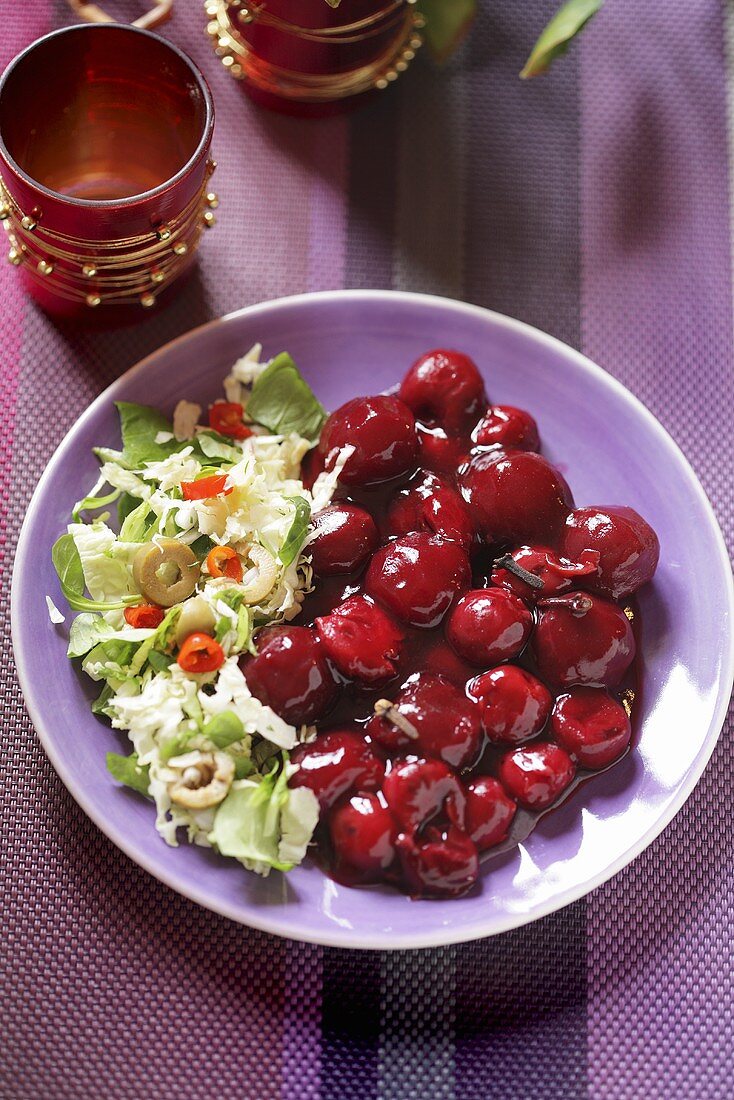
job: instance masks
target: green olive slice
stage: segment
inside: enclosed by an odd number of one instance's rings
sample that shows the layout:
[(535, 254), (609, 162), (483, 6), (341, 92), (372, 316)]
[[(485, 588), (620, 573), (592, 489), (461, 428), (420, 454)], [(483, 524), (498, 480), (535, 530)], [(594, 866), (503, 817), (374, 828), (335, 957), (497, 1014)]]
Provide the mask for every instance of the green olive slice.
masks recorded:
[(138, 551), (133, 560), (133, 577), (142, 594), (150, 601), (164, 607), (170, 607), (188, 598), (194, 591), (200, 575), (200, 566), (192, 549), (174, 538), (164, 538), (157, 542), (144, 544)]

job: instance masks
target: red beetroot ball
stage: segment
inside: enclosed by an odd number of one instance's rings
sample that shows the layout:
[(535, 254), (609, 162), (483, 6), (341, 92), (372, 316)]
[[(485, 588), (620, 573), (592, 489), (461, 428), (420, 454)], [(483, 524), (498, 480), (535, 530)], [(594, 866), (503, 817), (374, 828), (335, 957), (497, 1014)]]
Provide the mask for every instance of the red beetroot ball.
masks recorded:
[(330, 613), (315, 620), (315, 629), (327, 655), (339, 671), (346, 677), (367, 684), (374, 684), (388, 680), (397, 674), (396, 663), (399, 657), (404, 634), (393, 618), (362, 594), (358, 594), (350, 597)]
[(400, 830), (411, 834), (432, 822), (438, 823), (447, 822), (463, 829), (465, 818), (465, 793), (459, 780), (447, 765), (436, 759), (395, 761), (385, 776), (382, 789), (387, 804)]
[(446, 622), (446, 637), (457, 653), (468, 662), (478, 666), (490, 666), (518, 656), (529, 639), (533, 624), (532, 614), (518, 597), (501, 588), (473, 589), (459, 599), (453, 607)]
[(349, 573), (360, 568), (379, 544), (379, 535), (373, 518), (366, 510), (348, 501), (331, 504), (311, 518), (314, 532), (306, 551), (311, 554), (314, 573), (318, 576), (328, 576)]
[(274, 626), (261, 629), (255, 637), (257, 656), (246, 655), (240, 659), (240, 665), (250, 691), (259, 701), (269, 706), (284, 720), (295, 725), (308, 724), (322, 717), (335, 701), (339, 691), (339, 686), (314, 631), (308, 627), (294, 626)]
[(578, 592), (549, 599), (538, 605), (538, 618), (532, 644), (539, 675), (547, 683), (563, 687), (579, 684), (612, 687), (618, 685), (634, 658), (636, 649), (634, 635), (628, 618), (620, 607), (598, 596)]
[(422, 468), (442, 474), (453, 476), (459, 467), (469, 460), (470, 441), (464, 436), (448, 434), (442, 428), (416, 424), (418, 443), (418, 461)]
[(458, 351), (437, 349), (420, 357), (406, 374), (399, 391), (400, 399), (411, 409), (418, 420), (437, 423), (449, 432), (457, 433), (471, 428), (487, 406), (487, 399), (483, 380), (473, 360)]
[(499, 779), (508, 793), (525, 807), (535, 810), (545, 809), (558, 799), (575, 777), (575, 765), (566, 751), (557, 745), (545, 741), (509, 751), (501, 760), (499, 768)]
[(504, 841), (508, 833), (516, 812), (516, 803), (506, 792), (497, 779), (486, 776), (479, 776), (466, 784), (466, 830), (480, 851), (486, 850)]
[(396, 827), (391, 815), (375, 794), (358, 794), (342, 801), (334, 807), (329, 817), (329, 830), (334, 857), (334, 871), (337, 878), (353, 882), (367, 883), (380, 881), (395, 859)]
[(481, 532), (489, 542), (507, 541), (513, 543), (553, 542), (560, 533), (573, 503), (571, 491), (559, 471), (540, 455), (523, 451), (487, 451), (475, 455), (459, 472), (459, 485)]
[(556, 700), (551, 721), (553, 732), (558, 743), (586, 769), (597, 770), (608, 766), (620, 757), (628, 747), (631, 737), (631, 727), (629, 718), (623, 706), (602, 689), (589, 687), (575, 687)]
[(413, 415), (408, 407), (394, 396), (379, 395), (351, 400), (331, 414), (323, 427), (318, 447), (320, 453), (326, 461), (327, 468), (331, 468), (338, 451), (349, 444), (355, 448), (340, 474), (342, 484), (353, 486), (368, 486), (403, 475), (415, 466), (418, 445)]
[(389, 535), (395, 536), (421, 531), (439, 535), (457, 542), (469, 550), (474, 537), (474, 527), (462, 497), (445, 479), (429, 472), (419, 471), (406, 487), (397, 491), (391, 500), (387, 515), (387, 530)]
[(562, 543), (562, 553), (575, 561), (585, 552), (594, 551), (599, 554), (598, 573), (585, 579), (584, 587), (616, 599), (625, 599), (653, 578), (658, 563), (660, 547), (656, 534), (646, 521), (633, 509), (625, 507), (594, 506), (575, 510), (567, 518)]
[(310, 491), (312, 489), (317, 477), (324, 471), (324, 456), (321, 455), (317, 447), (314, 447), (306, 453), (301, 462), (301, 469), (300, 474), (304, 487)]
[[(458, 769), (468, 766), (477, 758), (481, 743), (481, 724), (479, 707), (452, 683), (441, 676), (423, 672), (413, 674), (395, 697), (392, 710), (383, 716), (378, 711), (365, 728), (371, 739), (390, 752), (405, 751), (437, 758)], [(390, 719), (397, 716), (400, 726)], [(413, 729), (418, 737), (412, 736)]]
[(477, 848), (469, 835), (452, 825), (445, 833), (429, 828), (422, 839), (412, 835), (400, 835), (397, 844), (404, 885), (413, 897), (456, 897), (468, 891), (477, 881), (479, 869)]
[(500, 564), (508, 560), (507, 554), (497, 560), (491, 574), (492, 583), (514, 593), (524, 600), (534, 602), (548, 596), (560, 594), (578, 586), (584, 578), (596, 575), (599, 555), (595, 552), (585, 552), (582, 561), (573, 562), (561, 557), (548, 546), (522, 546), (512, 552), (509, 556), (518, 567), (541, 581), (542, 585), (534, 586), (516, 573)]
[(433, 627), (441, 621), (456, 594), (469, 585), (471, 576), (469, 559), (464, 549), (452, 541), (422, 532), (415, 532), (393, 540), (374, 554), (366, 574), (365, 585), (366, 592), (400, 619), (417, 627)]
[(529, 740), (539, 734), (547, 723), (554, 700), (547, 688), (534, 676), (523, 669), (513, 665), (503, 665), (474, 678), (466, 687), (470, 697), (477, 700), (481, 713), (484, 732), (493, 742), (516, 744)]
[(472, 434), (473, 441), (479, 446), (500, 446), (506, 450), (513, 449), (537, 452), (540, 448), (540, 440), (536, 421), (527, 411), (511, 406), (495, 406), (490, 408), (476, 426)]
[(298, 745), (291, 753), (291, 762), (300, 766), (288, 781), (290, 787), (306, 787), (313, 791), (318, 799), (322, 811), (328, 810), (343, 795), (350, 791), (366, 792), (378, 790), (384, 777), (384, 765), (359, 733), (349, 730), (335, 730), (319, 734), (312, 743)]

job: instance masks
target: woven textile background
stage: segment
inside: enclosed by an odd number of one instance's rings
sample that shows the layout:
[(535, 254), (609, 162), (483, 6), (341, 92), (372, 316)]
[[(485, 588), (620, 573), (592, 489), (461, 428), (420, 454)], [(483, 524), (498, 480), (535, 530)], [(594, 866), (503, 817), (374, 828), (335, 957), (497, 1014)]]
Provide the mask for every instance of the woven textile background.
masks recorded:
[[(450, 65), (439, 72), (423, 61), (362, 113), (307, 124), (255, 110), (209, 51), (199, 0), (176, 0), (175, 18), (162, 30), (199, 62), (216, 95), (219, 226), (204, 242), (200, 270), (172, 306), (121, 332), (83, 335), (58, 329), (23, 298), (10, 265), (0, 267), (0, 509), (3, 654), (0, 672), (3, 742), (0, 892), (0, 1100), (377, 1100), (639, 1100), (716, 1100), (731, 1096), (734, 1076), (731, 933), (734, 899), (731, 735), (725, 732), (706, 773), (685, 808), (657, 841), (623, 873), (581, 902), (515, 933), (465, 946), (383, 956), (331, 950), (273, 939), (207, 913), (148, 877), (91, 825), (57, 779), (37, 743), (21, 699), (9, 654), (8, 591), (15, 539), (32, 489), (56, 445), (83, 408), (113, 377), (168, 339), (207, 319), (250, 302), (305, 290), (351, 287), (392, 287), (444, 293), (518, 316), (581, 348), (640, 396), (681, 444), (700, 476), (729, 538), (734, 534), (730, 128), (726, 71), (734, 45), (734, 21), (724, 0), (611, 0), (579, 46), (543, 80), (525, 85), (516, 79), (527, 48), (555, 5), (553, 0), (483, 0), (473, 35)], [(0, 63), (69, 16), (62, 0), (0, 1)]]

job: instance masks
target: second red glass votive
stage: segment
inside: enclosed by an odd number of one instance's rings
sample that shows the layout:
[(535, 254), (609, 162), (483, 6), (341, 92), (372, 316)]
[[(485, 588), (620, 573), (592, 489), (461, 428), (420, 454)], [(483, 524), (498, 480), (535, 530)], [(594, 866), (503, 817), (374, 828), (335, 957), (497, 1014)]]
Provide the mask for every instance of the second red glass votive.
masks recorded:
[(214, 165), (209, 156), (214, 118), (212, 98), (204, 78), (186, 55), (156, 35), (124, 24), (78, 25), (51, 33), (31, 45), (10, 64), (0, 80), (0, 215), (9, 238), (8, 260), (17, 266), (30, 293), (49, 313), (78, 318), (124, 307), (151, 308), (163, 290), (191, 265), (203, 230), (214, 222), (215, 194), (208, 189)]

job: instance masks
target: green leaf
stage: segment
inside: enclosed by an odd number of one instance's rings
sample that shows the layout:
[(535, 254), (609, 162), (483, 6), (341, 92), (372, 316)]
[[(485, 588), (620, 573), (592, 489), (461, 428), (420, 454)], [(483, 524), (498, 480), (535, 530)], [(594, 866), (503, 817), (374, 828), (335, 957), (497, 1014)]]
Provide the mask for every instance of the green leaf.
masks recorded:
[(96, 715), (107, 715), (107, 705), (115, 692), (110, 683), (105, 683), (100, 695), (92, 702), (91, 707), (92, 713)]
[(288, 499), (295, 504), (295, 515), (287, 536), (279, 553), (280, 562), (285, 566), (290, 565), (297, 556), (302, 546), (308, 530), (311, 513), (310, 503), (303, 497), (295, 496)]
[(173, 662), (171, 656), (153, 648), (148, 654), (147, 659), (152, 668), (157, 672), (164, 671), (169, 668)]
[(132, 596), (117, 602), (104, 602), (92, 600), (84, 595), (85, 583), (81, 559), (72, 535), (68, 533), (63, 535), (57, 540), (52, 549), (52, 560), (59, 580), (62, 593), (73, 610), (92, 612), (99, 612), (118, 609), (130, 603), (139, 602), (139, 596)]
[(206, 558), (209, 552), (215, 544), (209, 536), (205, 535), (200, 535), (190, 546), (191, 549), (200, 561)]
[(130, 663), (131, 672), (136, 675), (142, 670), (152, 651), (166, 651), (170, 645), (177, 620), (181, 612), (181, 604), (170, 607), (160, 624), (152, 635), (140, 645)]
[(570, 43), (602, 6), (604, 0), (569, 0), (548, 23), (538, 39), (520, 75), (524, 79), (539, 75), (547, 71), (554, 60), (566, 52)]
[(433, 56), (440, 62), (444, 62), (458, 46), (467, 32), (476, 12), (478, 0), (419, 0), (418, 7), (425, 19), (424, 37)]
[(140, 505), (139, 499), (126, 492), (123, 491), (118, 501), (118, 520), (121, 528), (128, 516), (132, 512)]
[(279, 870), (290, 870), (293, 864), (280, 861), (278, 852), (281, 833), (281, 812), (288, 799), (289, 794), (284, 767), (276, 777), (278, 766), (277, 762), (270, 774), (259, 780), (244, 780), (242, 786), (232, 788), (217, 810), (209, 840), (224, 855), (251, 862), (265, 864)]
[(120, 495), (120, 489), (113, 489), (110, 493), (104, 496), (88, 496), (84, 498), (76, 504), (72, 512), (72, 517), (75, 522), (80, 522), (80, 513), (84, 511), (95, 511), (107, 506), (117, 500)]
[(155, 443), (155, 437), (160, 432), (172, 432), (172, 426), (165, 416), (157, 410), (147, 406), (124, 402), (117, 402), (116, 406), (119, 412), (123, 447), (121, 464), (133, 469), (138, 469), (147, 461), (162, 461), (179, 448), (183, 445), (174, 439), (164, 444)]
[(107, 752), (106, 757), (107, 769), (117, 781), (147, 796), (149, 785), (149, 766), (141, 767), (138, 763), (138, 756), (134, 753), (128, 756)]
[(171, 759), (186, 752), (189, 743), (196, 734), (196, 729), (189, 732), (179, 733), (170, 738), (163, 743), (159, 751), (159, 757), (162, 763), (166, 763)]
[(247, 407), (248, 414), (253, 420), (269, 429), (273, 434), (284, 435), (294, 432), (309, 440), (316, 441), (327, 417), (327, 413), (297, 369), (290, 355), (282, 353), (271, 362), (255, 381)]
[[(147, 501), (137, 503), (126, 515), (120, 529), (119, 538), (121, 542), (134, 543), (142, 543), (148, 540), (154, 529), (158, 524), (158, 518), (153, 514)], [(151, 514), (153, 518), (149, 520)]]
[(239, 652), (251, 647), (251, 640), (253, 624), (253, 617), (249, 607), (243, 603), (238, 610), (238, 617), (237, 628), (234, 651)]
[(202, 734), (209, 740), (213, 742), (218, 749), (224, 749), (245, 737), (244, 727), (240, 718), (233, 711), (224, 711), (210, 718), (202, 727)]
[(248, 756), (237, 756), (235, 759), (235, 780), (243, 779), (253, 774), (255, 770), (254, 765)]

